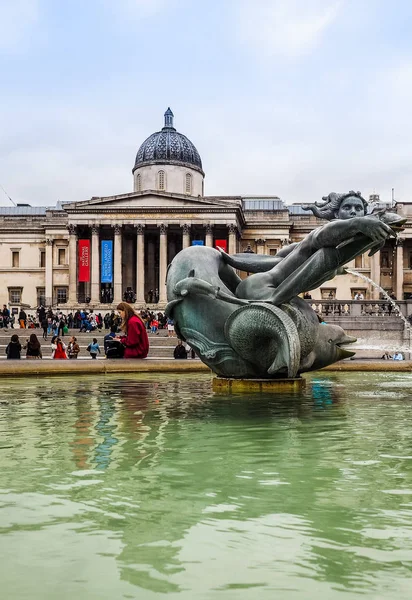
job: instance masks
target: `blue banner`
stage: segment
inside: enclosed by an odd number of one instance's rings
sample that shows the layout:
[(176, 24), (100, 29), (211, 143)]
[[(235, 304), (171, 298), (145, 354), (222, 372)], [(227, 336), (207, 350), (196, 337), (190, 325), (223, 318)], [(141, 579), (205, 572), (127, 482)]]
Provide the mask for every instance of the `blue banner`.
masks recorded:
[(113, 242), (110, 240), (101, 240), (101, 283), (113, 283)]
[(194, 245), (203, 246), (204, 244), (205, 243), (201, 240), (193, 240), (192, 243), (192, 245), (196, 246)]

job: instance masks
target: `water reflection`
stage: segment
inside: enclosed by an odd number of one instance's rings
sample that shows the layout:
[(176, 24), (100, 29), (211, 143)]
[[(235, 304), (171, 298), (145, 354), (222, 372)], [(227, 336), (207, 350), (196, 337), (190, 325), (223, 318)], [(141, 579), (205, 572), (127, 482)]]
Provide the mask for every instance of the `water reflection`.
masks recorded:
[[(373, 375), (373, 384), (357, 374), (309, 377), (306, 390), (288, 397), (213, 395), (208, 376), (149, 378), (59, 379), (9, 383), (0, 408), (0, 561), (6, 573), (16, 573), (15, 564), (28, 564), (29, 577), (21, 578), (19, 591), (39, 589), (38, 598), (45, 598), (44, 583), (34, 566), (40, 546), (44, 562), (57, 560), (55, 548), (64, 540), (60, 557), (74, 556), (83, 563), (82, 575), (59, 574), (78, 597), (121, 597), (119, 590), (131, 597), (151, 598), (150, 594), (167, 593), (181, 597), (204, 593), (206, 597), (248, 598), (282, 590), (282, 597), (338, 597), (342, 592), (363, 593), (379, 590), (380, 598), (403, 597), (412, 559), (411, 509), (412, 493), (412, 451), (409, 440), (409, 381), (403, 374)], [(18, 551), (22, 533), (27, 554), (24, 561), (13, 562), (13, 547)], [(95, 571), (105, 571), (97, 582)]]

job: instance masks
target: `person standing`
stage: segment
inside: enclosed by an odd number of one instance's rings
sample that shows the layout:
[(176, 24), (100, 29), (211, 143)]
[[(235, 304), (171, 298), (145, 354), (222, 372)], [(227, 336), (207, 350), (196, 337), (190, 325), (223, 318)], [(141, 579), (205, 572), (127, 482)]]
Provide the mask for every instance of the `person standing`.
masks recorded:
[(3, 306), (2, 312), (3, 320), (3, 327), (8, 330), (8, 326), (10, 321), (10, 312), (5, 303)]
[(67, 350), (68, 358), (71, 359), (77, 359), (78, 355), (80, 351), (80, 348), (77, 342), (77, 338), (74, 336), (72, 336), (68, 345)]
[(158, 320), (154, 317), (151, 322), (151, 332), (154, 334), (158, 334), (158, 324), (159, 326)]
[(60, 336), (64, 337), (64, 330), (66, 326), (66, 322), (63, 314), (62, 313), (59, 317), (58, 324), (57, 335), (62, 335)]
[(92, 359), (96, 359), (99, 352), (99, 354), (101, 353), (99, 345), (97, 341), (97, 338), (93, 338), (91, 345), (90, 343), (87, 349), (88, 350), (90, 354)]
[(149, 342), (146, 329), (141, 319), (129, 304), (122, 302), (116, 306), (122, 320), (121, 329), (125, 335), (121, 337), (117, 338), (125, 347), (124, 356), (125, 359), (136, 358), (146, 358), (149, 350)]
[(53, 336), (51, 343), (52, 353), (52, 359), (67, 359), (66, 351), (66, 347), (64, 343), (57, 336)]
[(175, 328), (174, 327), (174, 321), (173, 319), (169, 317), (167, 320), (167, 325), (168, 337), (174, 337)]
[(20, 309), (19, 315), (18, 316), (19, 324), (21, 329), (26, 329), (27, 315), (23, 309)]
[(46, 315), (45, 315), (41, 322), (41, 326), (43, 331), (43, 336), (42, 336), (44, 340), (47, 340), (48, 326), (48, 319)]
[(38, 314), (38, 318), (40, 323), (46, 316), (46, 310), (44, 306), (42, 305), (40, 305), (37, 312)]

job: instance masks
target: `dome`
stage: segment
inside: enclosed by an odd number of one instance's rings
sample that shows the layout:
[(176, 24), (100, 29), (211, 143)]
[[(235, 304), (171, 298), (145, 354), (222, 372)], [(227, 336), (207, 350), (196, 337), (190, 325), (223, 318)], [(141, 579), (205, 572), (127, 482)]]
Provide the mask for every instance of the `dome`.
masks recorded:
[(165, 123), (162, 130), (154, 133), (147, 138), (140, 147), (137, 153), (133, 173), (137, 168), (151, 164), (169, 164), (185, 166), (199, 171), (204, 175), (200, 156), (194, 144), (185, 136), (177, 131), (173, 126), (173, 113), (169, 107), (164, 115), (165, 119)]

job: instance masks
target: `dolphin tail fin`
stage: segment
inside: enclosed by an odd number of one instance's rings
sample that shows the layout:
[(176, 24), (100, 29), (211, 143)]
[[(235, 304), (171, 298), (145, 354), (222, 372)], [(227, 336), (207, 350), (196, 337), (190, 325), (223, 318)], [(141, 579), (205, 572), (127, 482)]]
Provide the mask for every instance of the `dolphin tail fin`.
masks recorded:
[(281, 374), (287, 373), (287, 377), (292, 378), (296, 376), (299, 370), (301, 349), (298, 331), (295, 324), (288, 314), (278, 307), (265, 303), (254, 303), (236, 310), (228, 318), (225, 323), (225, 337), (233, 349), (244, 359), (252, 363), (262, 371), (262, 376)]

